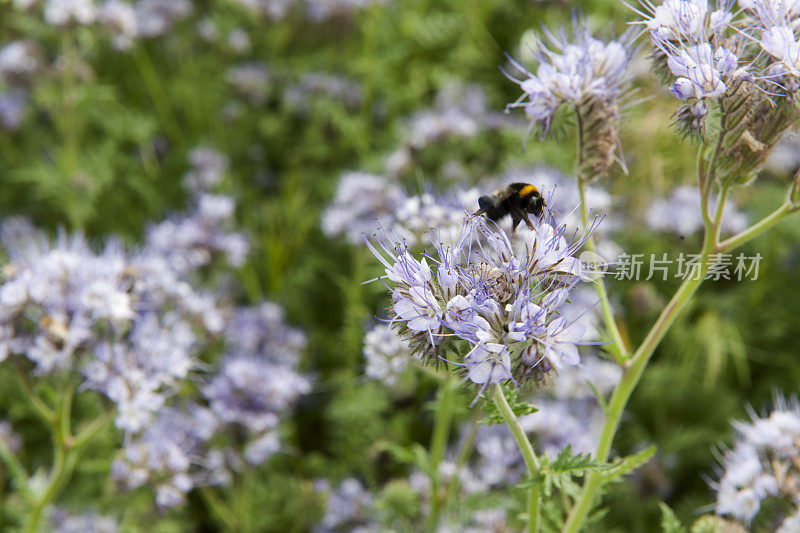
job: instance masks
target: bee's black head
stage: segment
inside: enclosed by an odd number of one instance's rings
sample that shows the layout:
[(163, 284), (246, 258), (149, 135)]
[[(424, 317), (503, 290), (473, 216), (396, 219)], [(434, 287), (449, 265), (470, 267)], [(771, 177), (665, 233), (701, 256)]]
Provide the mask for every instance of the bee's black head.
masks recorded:
[(479, 197), (478, 202), (479, 208), (483, 210), (487, 210), (493, 207), (494, 205), (493, 197), (489, 195), (486, 195)]

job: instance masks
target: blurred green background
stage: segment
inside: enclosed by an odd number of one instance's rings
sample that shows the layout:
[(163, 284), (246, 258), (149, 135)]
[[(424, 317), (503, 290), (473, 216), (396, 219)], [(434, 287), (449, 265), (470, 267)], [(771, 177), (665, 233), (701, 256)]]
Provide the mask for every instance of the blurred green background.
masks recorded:
[[(163, 36), (143, 41), (126, 51), (113, 50), (102, 33), (87, 27), (58, 30), (7, 2), (0, 2), (0, 43), (21, 39), (35, 41), (46, 68), (32, 79), (24, 118), (16, 130), (0, 132), (0, 207), (4, 216), (26, 214), (43, 228), (81, 230), (93, 237), (119, 235), (134, 245), (147, 224), (183, 207), (189, 197), (180, 180), (189, 167), (188, 152), (198, 146), (213, 146), (231, 159), (223, 190), (237, 197), (239, 225), (253, 237), (253, 251), (238, 275), (243, 303), (271, 299), (286, 307), (289, 322), (307, 331), (310, 342), (302, 367), (316, 376), (315, 392), (305, 398), (287, 430), (293, 451), (262, 469), (254, 496), (260, 510), (259, 528), (276, 531), (304, 531), (322, 516), (322, 505), (309, 480), (357, 475), (374, 488), (407, 469), (379, 451), (379, 441), (428, 443), (431, 430), (430, 402), (436, 391), (432, 379), (399, 397), (363, 379), (363, 326), (387, 304), (381, 284), (361, 285), (381, 272), (366, 248), (322, 235), (319, 216), (333, 197), (341, 172), (359, 169), (380, 172), (383, 159), (401, 143), (409, 116), (434, 106), (438, 91), (452, 81), (479, 85), (485, 93), (489, 110), (499, 112), (518, 96), (518, 87), (499, 72), (506, 52), (518, 55), (524, 33), (570, 24), (574, 11), (582, 14), (597, 35), (620, 34), (634, 14), (615, 1), (573, 2), (473, 0), (408, 0), (374, 4), (321, 21), (309, 20), (299, 3), (280, 21), (254, 16), (233, 1), (194, 1), (192, 13)], [(602, 531), (647, 531), (659, 523), (658, 500), (663, 499), (687, 522), (715, 500), (708, 481), (714, 478), (715, 451), (732, 438), (731, 418), (746, 418), (748, 405), (760, 411), (779, 390), (793, 396), (800, 381), (800, 313), (799, 224), (792, 218), (743, 251), (762, 254), (759, 280), (708, 282), (660, 346), (627, 412), (614, 448), (624, 454), (656, 443), (657, 457), (625, 484), (614, 485)], [(656, 234), (641, 223), (653, 200), (664, 196), (676, 185), (694, 183), (695, 149), (669, 128), (676, 105), (643, 63), (635, 83), (642, 100), (624, 110), (621, 135), (629, 173), (616, 167), (599, 186), (612, 193), (614, 217), (622, 222), (613, 239), (627, 253), (694, 253), (700, 237)], [(425, 146), (403, 178), (408, 192), (473, 186), (512, 167), (541, 163), (572, 174), (575, 154), (569, 126), (555, 127), (545, 141), (534, 134), (523, 149), (524, 123), (519, 124)], [(678, 282), (609, 281), (630, 345), (640, 341)], [(764, 172), (753, 186), (736, 190), (732, 197), (752, 219), (767, 213), (782, 200), (789, 173)], [(311, 91), (299, 103), (286, 96), (307, 74), (320, 72), (341, 76), (361, 88), (357, 103)], [(81, 465), (65, 501), (101, 495), (110, 509), (118, 497), (98, 473), (109, 467), (104, 458)], [(46, 443), (15, 401), (15, 391), (0, 385), (0, 406), (22, 421), (18, 429), (32, 445), (26, 454), (47, 456)], [(207, 530), (213, 526), (198, 501), (157, 520), (163, 530)], [(242, 28), (252, 43), (246, 52), (234, 51), (224, 38), (204, 39), (196, 29), (199, 21), (212, 20), (221, 36)], [(231, 67), (260, 64), (262, 75), (253, 94), (243, 94), (228, 81)], [(80, 63), (79, 76), (62, 76), (54, 65), (59, 57)], [(456, 160), (467, 170), (455, 181), (441, 177), (443, 164)], [(459, 395), (457, 420), (469, 420), (470, 391)], [(116, 445), (111, 436), (96, 449), (100, 459)], [(125, 504), (131, 509), (148, 507), (141, 495)]]

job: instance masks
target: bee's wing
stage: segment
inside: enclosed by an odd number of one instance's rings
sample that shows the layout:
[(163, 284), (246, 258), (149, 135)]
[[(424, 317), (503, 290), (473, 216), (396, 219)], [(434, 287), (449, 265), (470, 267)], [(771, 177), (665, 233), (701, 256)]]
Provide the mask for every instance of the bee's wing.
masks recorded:
[(509, 187), (503, 187), (505, 188), (498, 189), (491, 194), (496, 198), (496, 202), (498, 205), (516, 193)]

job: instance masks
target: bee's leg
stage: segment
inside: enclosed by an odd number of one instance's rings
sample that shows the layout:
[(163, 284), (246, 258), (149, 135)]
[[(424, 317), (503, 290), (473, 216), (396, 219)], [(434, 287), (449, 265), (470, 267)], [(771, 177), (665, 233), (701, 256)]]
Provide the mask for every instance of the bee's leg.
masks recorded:
[(533, 230), (534, 228), (534, 226), (528, 216), (527, 213), (523, 212), (522, 215), (522, 217), (526, 224), (529, 229)]
[(518, 213), (514, 212), (513, 214), (512, 212), (512, 233), (514, 233), (517, 227), (522, 220), (522, 218)]

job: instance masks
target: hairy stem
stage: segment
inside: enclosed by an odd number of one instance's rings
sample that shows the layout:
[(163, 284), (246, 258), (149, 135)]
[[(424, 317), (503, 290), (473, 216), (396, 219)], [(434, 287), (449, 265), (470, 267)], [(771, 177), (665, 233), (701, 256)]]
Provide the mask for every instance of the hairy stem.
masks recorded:
[[(594, 283), (600, 302), (601, 310), (607, 332), (613, 343), (608, 346), (617, 362), (621, 365), (628, 357), (628, 351), (620, 332), (613, 313), (607, 291), (602, 277), (599, 277)], [(580, 202), (581, 218), (584, 225), (584, 231), (588, 226), (589, 209), (586, 200), (586, 184), (584, 180), (579, 179)], [(593, 237), (589, 237), (585, 244), (585, 248), (591, 252), (595, 252), (595, 247)]]
[(717, 244), (715, 248), (715, 253), (723, 253), (728, 252), (742, 245), (772, 228), (788, 216), (799, 210), (800, 206), (795, 206), (791, 202), (787, 201), (766, 217), (747, 229)]
[(51, 432), (53, 451), (53, 463), (45, 486), (40, 495), (35, 495), (28, 514), (25, 529), (29, 533), (39, 532), (40, 524), (44, 510), (55, 498), (60, 488), (71, 473), (68, 469), (70, 465), (74, 465), (74, 460), (68, 457), (72, 444), (72, 439), (69, 433), (72, 401), (71, 381), (65, 380), (62, 384), (56, 399), (55, 411), (55, 419), (50, 422), (49, 428)]
[[(655, 322), (642, 343), (626, 363), (621, 380), (611, 397), (606, 412), (606, 419), (594, 459), (604, 463), (608, 458), (621, 417), (630, 398), (654, 352), (660, 342), (702, 283), (704, 277), (710, 266), (709, 256), (714, 252), (717, 232), (728, 190), (722, 190), (714, 220), (706, 219), (704, 240), (700, 256), (700, 269), (685, 279)], [(586, 519), (602, 482), (601, 473), (593, 472), (587, 476), (582, 492), (571, 511), (562, 530), (565, 533), (577, 533)]]
[[(600, 302), (604, 322), (607, 330), (607, 334), (613, 342), (609, 347), (616, 361), (621, 364), (628, 358), (628, 351), (624, 342), (613, 314), (605, 285), (603, 280), (600, 276), (595, 282), (595, 286)], [(576, 174), (578, 179), (580, 199), (581, 220), (585, 231), (589, 224), (589, 207), (586, 200), (587, 179), (583, 175), (583, 144), (585, 135), (582, 115), (576, 105), (575, 112), (578, 133), (577, 138)], [(595, 252), (593, 236), (589, 236), (585, 244), (586, 251)]]
[(61, 389), (57, 397), (55, 409), (56, 417), (50, 424), (53, 443), (53, 463), (44, 489), (37, 495), (32, 495), (32, 501), (24, 531), (31, 533), (39, 531), (42, 517), (47, 506), (54, 502), (61, 491), (72, 475), (81, 453), (87, 444), (107, 425), (111, 418), (110, 413), (104, 413), (90, 423), (74, 437), (71, 432), (71, 416), (74, 385), (71, 380), (67, 379), (61, 384)]
[[(540, 464), (531, 444), (514, 413), (507, 401), (500, 385), (496, 383), (493, 388), (492, 397), (500, 413), (515, 439), (526, 465), (528, 476), (533, 479), (540, 471)], [(538, 525), (540, 502), (540, 488), (538, 484), (533, 484), (528, 490), (528, 533), (535, 533), (538, 529)]]

